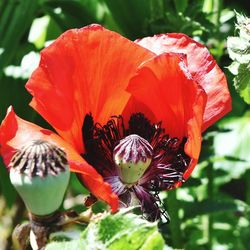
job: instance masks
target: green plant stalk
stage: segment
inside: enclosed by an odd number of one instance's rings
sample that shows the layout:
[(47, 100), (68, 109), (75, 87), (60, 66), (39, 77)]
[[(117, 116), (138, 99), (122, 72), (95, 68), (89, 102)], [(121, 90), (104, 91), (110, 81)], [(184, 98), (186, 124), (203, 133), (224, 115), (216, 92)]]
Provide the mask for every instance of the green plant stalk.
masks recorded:
[(222, 9), (223, 1), (221, 0), (214, 0), (213, 3), (214, 20), (214, 22), (216, 25), (217, 32), (219, 31), (220, 23), (220, 18)]
[(183, 238), (181, 228), (181, 222), (179, 216), (179, 203), (177, 199), (177, 190), (175, 189), (168, 192), (168, 210), (170, 217), (171, 220), (169, 225), (170, 229), (173, 247), (174, 248), (183, 248)]
[(250, 204), (250, 170), (247, 170), (245, 175), (246, 185), (246, 202), (249, 206)]
[[(214, 176), (213, 165), (211, 162), (207, 168), (207, 176), (208, 180), (207, 193), (208, 199), (213, 200), (214, 196)], [(207, 233), (208, 239), (208, 248), (209, 250), (212, 249), (212, 240), (213, 230), (213, 223), (214, 217), (213, 219), (213, 214), (209, 214), (208, 217)]]
[[(215, 32), (214, 37), (218, 39), (218, 42), (220, 39), (220, 28), (221, 24), (220, 21), (223, 4), (223, 0), (213, 0), (213, 16), (212, 20), (215, 25)], [(223, 49), (225, 45), (225, 41), (220, 41), (217, 45), (217, 51), (215, 57), (218, 64), (220, 63), (221, 58), (223, 54)]]

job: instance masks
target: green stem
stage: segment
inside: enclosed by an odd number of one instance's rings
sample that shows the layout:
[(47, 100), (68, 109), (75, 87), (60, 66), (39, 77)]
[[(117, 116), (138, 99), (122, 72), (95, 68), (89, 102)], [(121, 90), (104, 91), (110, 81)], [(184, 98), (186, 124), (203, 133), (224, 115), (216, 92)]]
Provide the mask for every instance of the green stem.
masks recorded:
[[(207, 168), (207, 174), (208, 180), (207, 193), (208, 199), (211, 201), (213, 201), (214, 195), (214, 176), (213, 165), (211, 162)], [(213, 226), (213, 214), (209, 214), (208, 217), (207, 236), (208, 234), (208, 248), (209, 250), (212, 249), (212, 244)]]
[(181, 223), (178, 212), (179, 212), (179, 201), (178, 203), (176, 192), (177, 192), (176, 189), (175, 189), (168, 192), (168, 210), (170, 217), (171, 220), (169, 225), (170, 229), (173, 247), (174, 248), (183, 248), (183, 240), (181, 228)]
[(250, 204), (250, 170), (247, 170), (245, 175), (246, 185), (246, 202), (249, 206)]
[(213, 5), (214, 18), (214, 22), (216, 25), (217, 32), (219, 32), (220, 24), (221, 11), (222, 11), (223, 0), (214, 0)]

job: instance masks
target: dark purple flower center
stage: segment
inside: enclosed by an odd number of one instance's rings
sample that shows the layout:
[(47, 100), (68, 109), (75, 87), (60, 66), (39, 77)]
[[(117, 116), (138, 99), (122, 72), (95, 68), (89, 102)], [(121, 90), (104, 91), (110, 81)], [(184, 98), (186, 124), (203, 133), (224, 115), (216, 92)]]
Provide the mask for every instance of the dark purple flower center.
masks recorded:
[(153, 124), (141, 113), (136, 113), (131, 115), (127, 128), (125, 128), (122, 116), (113, 116), (105, 125), (95, 124), (91, 115), (86, 115), (83, 126), (83, 136), (86, 152), (83, 156), (89, 164), (91, 164), (104, 178), (106, 182), (110, 183), (113, 191), (118, 195), (120, 202), (120, 206), (128, 207), (137, 203), (141, 205), (143, 212), (149, 220), (153, 221), (159, 218), (162, 213), (158, 206), (159, 200), (158, 193), (163, 190), (167, 190), (173, 188), (177, 182), (184, 182), (183, 175), (190, 162), (190, 158), (185, 154), (184, 149), (186, 138), (179, 139), (169, 137), (161, 126), (161, 121), (157, 124)]

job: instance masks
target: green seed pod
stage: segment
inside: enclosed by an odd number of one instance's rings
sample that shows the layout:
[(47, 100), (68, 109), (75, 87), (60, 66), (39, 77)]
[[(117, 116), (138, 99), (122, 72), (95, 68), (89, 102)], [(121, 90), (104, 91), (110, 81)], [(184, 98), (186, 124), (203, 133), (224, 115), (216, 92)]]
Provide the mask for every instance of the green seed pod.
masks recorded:
[(133, 134), (126, 137), (120, 141), (118, 145), (114, 149), (113, 154), (113, 158), (115, 163), (117, 167), (118, 173), (122, 181), (127, 184), (133, 184), (137, 182), (142, 176), (150, 165), (152, 159), (153, 153), (153, 149), (149, 142), (143, 138), (135, 134)]
[(69, 181), (70, 173), (68, 164), (65, 152), (55, 145), (45, 141), (37, 140), (26, 145), (14, 155), (10, 163), (10, 180), (22, 198), (28, 210), (35, 215), (42, 216), (51, 214), (59, 208), (62, 202)]

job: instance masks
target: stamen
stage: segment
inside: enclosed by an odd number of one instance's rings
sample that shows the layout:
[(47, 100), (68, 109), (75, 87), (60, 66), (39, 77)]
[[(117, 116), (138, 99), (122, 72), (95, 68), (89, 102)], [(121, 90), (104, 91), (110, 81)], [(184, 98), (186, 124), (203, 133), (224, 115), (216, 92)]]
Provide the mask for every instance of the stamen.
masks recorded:
[(141, 113), (134, 113), (136, 114), (132, 114), (129, 121), (129, 134), (136, 134), (142, 137), (148, 141), (151, 141), (153, 136), (155, 132), (155, 126), (151, 124), (149, 120)]
[(119, 196), (120, 202), (124, 206), (129, 206), (131, 201), (131, 192), (134, 192), (139, 200), (142, 207), (142, 211), (146, 214), (147, 219), (152, 220), (158, 219), (161, 215), (166, 216), (167, 222), (169, 219), (168, 215), (158, 207), (159, 200), (158, 193), (163, 190), (167, 190), (171, 189), (179, 182), (184, 182), (183, 174), (189, 166), (190, 158), (185, 154), (184, 147), (186, 142), (186, 138), (173, 138), (168, 135), (162, 127), (162, 123), (153, 124), (141, 113), (131, 114), (128, 124), (128, 128), (125, 128), (122, 116), (112, 116), (110, 120), (104, 125), (97, 123), (95, 124), (91, 115), (87, 115), (84, 120), (83, 131), (83, 136), (86, 152), (83, 156), (104, 178), (111, 186), (113, 191)]
[(165, 134), (164, 129), (161, 128), (161, 123), (158, 123), (157, 128), (154, 135), (151, 143), (154, 149), (154, 156), (150, 168), (139, 181), (139, 184), (145, 186), (148, 190), (153, 191), (159, 191), (171, 189), (174, 187), (177, 182), (184, 182), (183, 175), (189, 164), (190, 158), (186, 155), (184, 151), (184, 147), (186, 140), (185, 138), (180, 142), (178, 138), (170, 138), (169, 135)]
[(125, 135), (125, 130), (122, 116), (114, 116), (106, 124), (102, 126), (102, 125), (98, 123), (94, 124), (91, 114), (85, 116), (83, 127), (83, 138), (86, 150), (86, 154), (82, 156), (87, 160), (87, 162), (94, 166), (99, 173), (103, 176), (109, 176), (116, 175), (116, 171), (115, 165), (113, 161), (113, 150), (118, 141), (122, 139)]

